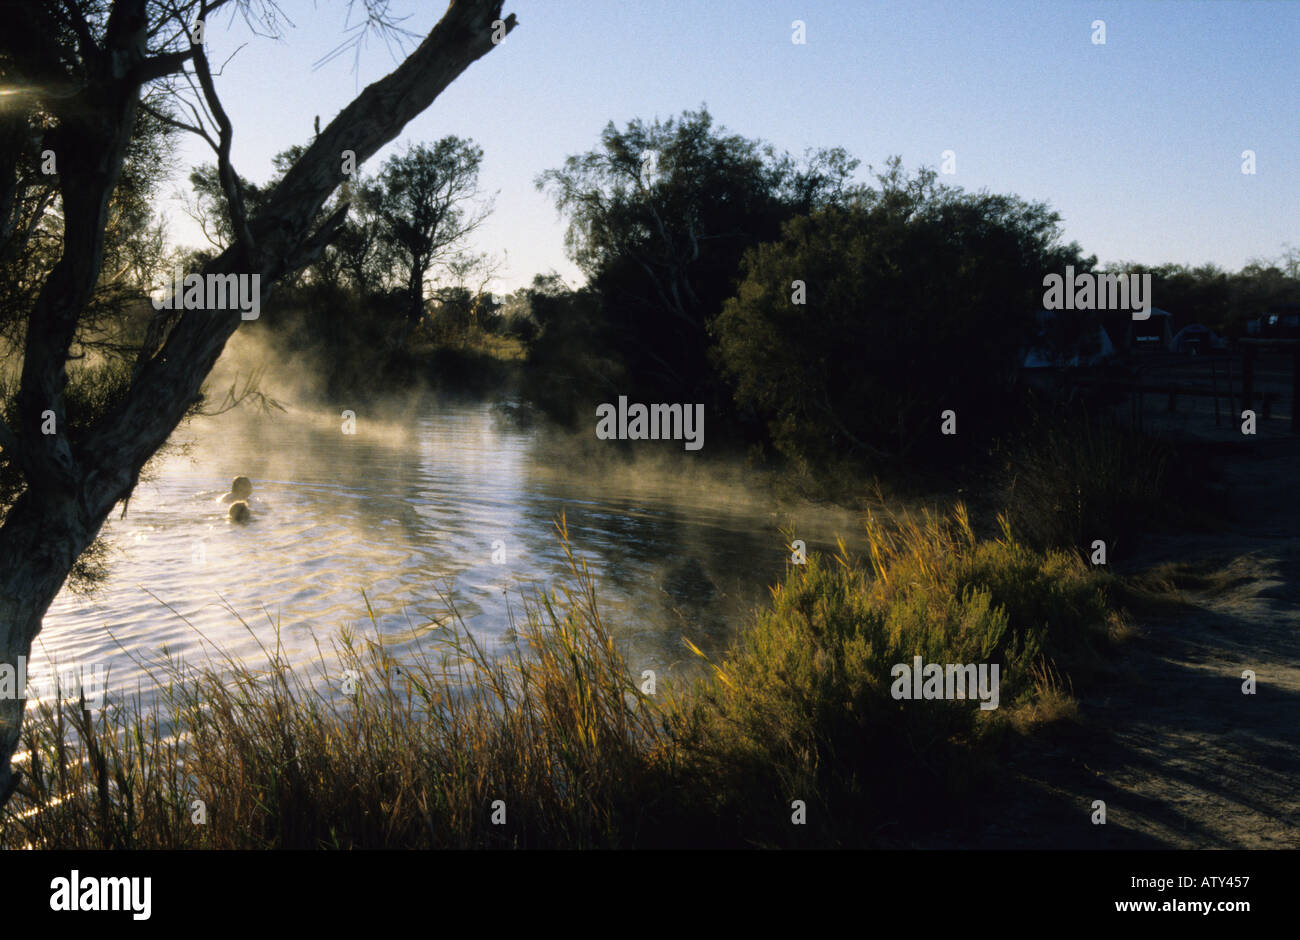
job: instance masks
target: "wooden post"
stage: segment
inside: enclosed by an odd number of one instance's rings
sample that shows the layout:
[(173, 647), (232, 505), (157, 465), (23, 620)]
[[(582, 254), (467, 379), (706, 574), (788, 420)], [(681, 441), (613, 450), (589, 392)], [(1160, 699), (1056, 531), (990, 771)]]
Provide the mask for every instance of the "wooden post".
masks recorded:
[(1254, 391), (1253, 385), (1254, 379), (1254, 365), (1256, 353), (1256, 348), (1254, 344), (1247, 344), (1244, 351), (1242, 381), (1242, 410), (1252, 410)]
[(1292, 351), (1292, 392), (1291, 415), (1291, 430), (1293, 434), (1300, 432), (1300, 345), (1295, 345)]
[(1225, 399), (1227, 410), (1231, 413), (1233, 397), (1232, 364), (1232, 354), (1230, 353), (1226, 361), (1227, 383), (1227, 391)]
[(1212, 391), (1215, 413), (1216, 427), (1220, 426), (1220, 409), (1218, 385), (1217, 372), (1217, 359), (1211, 357), (1210, 362), (1212, 369)]

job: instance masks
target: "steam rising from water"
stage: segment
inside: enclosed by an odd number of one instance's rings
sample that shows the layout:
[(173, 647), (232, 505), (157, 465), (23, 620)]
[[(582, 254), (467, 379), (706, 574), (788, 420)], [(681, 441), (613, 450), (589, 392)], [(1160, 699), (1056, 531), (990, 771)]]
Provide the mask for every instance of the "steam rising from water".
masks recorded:
[[(448, 598), (488, 649), (508, 648), (510, 611), (520, 612), (520, 595), (551, 584), (566, 570), (553, 522), (564, 512), (574, 547), (597, 577), (598, 599), (633, 670), (655, 669), (661, 677), (693, 661), (679, 640), (683, 633), (712, 655), (727, 641), (785, 570), (789, 555), (779, 529), (793, 520), (812, 550), (858, 529), (851, 514), (834, 509), (780, 508), (738, 466), (719, 470), (665, 441), (666, 453), (632, 461), (600, 458), (600, 442), (511, 425), (490, 405), (436, 402), (424, 388), (383, 403), (318, 402), (316, 387), (284, 362), (263, 374), (262, 389), (289, 409), (264, 415), (245, 407), (214, 417), (199, 417), (176, 433), (187, 450), (160, 460), (152, 479), (138, 486), (125, 519), (111, 518), (105, 531), (115, 545), (108, 582), (88, 600), (64, 592), (48, 613), (32, 662), (46, 669), (48, 661), (107, 664), (109, 697), (151, 685), (132, 659), (152, 660), (165, 650), (195, 664), (211, 658), (210, 640), (255, 666), (264, 662), (258, 641), (270, 647), (278, 636), (291, 660), (314, 661), (343, 627), (374, 638), (362, 591), (375, 612), (378, 631), (395, 656), (440, 634), (450, 615)], [(240, 334), (236, 334), (212, 381), (217, 388), (251, 363), (265, 362), (265, 352)], [(251, 522), (231, 525), (220, 498), (237, 474), (252, 478)], [(356, 434), (343, 434), (342, 410), (356, 412)]]

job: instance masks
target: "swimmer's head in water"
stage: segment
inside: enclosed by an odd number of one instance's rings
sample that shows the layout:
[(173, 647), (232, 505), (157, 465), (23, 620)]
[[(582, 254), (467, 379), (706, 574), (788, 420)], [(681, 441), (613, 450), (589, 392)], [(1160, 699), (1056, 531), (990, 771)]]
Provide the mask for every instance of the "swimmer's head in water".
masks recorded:
[(241, 523), (249, 521), (250, 517), (250, 511), (247, 503), (242, 501), (236, 501), (230, 505), (228, 512), (229, 521)]
[(247, 499), (251, 494), (252, 489), (251, 482), (247, 476), (238, 476), (233, 479), (231, 486), (231, 495), (238, 499)]

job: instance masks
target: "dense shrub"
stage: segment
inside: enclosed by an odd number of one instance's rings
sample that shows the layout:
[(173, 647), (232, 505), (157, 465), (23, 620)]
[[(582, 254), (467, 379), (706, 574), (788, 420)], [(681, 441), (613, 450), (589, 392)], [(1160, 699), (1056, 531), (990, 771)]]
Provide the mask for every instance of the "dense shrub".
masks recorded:
[[(1097, 576), (1072, 555), (1034, 552), (1005, 531), (1001, 540), (978, 542), (960, 508), (950, 520), (930, 517), (869, 526), (870, 561), (863, 567), (844, 554), (795, 567), (716, 672), (697, 706), (701, 776), (718, 781), (719, 804), (772, 806), (769, 817), (742, 816), (748, 839), (788, 842), (788, 818), (776, 810), (800, 798), (808, 804), (811, 845), (870, 845), (880, 829), (916, 813), (934, 823), (963, 805), (959, 795), (979, 786), (987, 752), (980, 745), (1008, 712), (1060, 694), (1053, 676), (1093, 670), (1114, 626)], [(972, 701), (907, 701), (891, 697), (891, 666), (911, 663), (917, 654), (927, 663), (999, 663), (1000, 709), (984, 712)]]
[[(713, 324), (722, 368), (734, 385), (736, 402), (761, 414), (775, 447), (787, 456), (819, 467), (844, 453), (878, 463), (901, 458), (943, 459), (986, 440), (990, 429), (1004, 429), (1015, 414), (1009, 391), (1018, 352), (1032, 331), (1044, 273), (1071, 263), (1086, 269), (1095, 259), (1080, 259), (1078, 246), (1059, 244), (1058, 216), (1045, 206), (1007, 196), (973, 195), (938, 185), (932, 170), (907, 179), (895, 161), (881, 183), (845, 209), (832, 207), (786, 223), (781, 240), (755, 248), (746, 255), (739, 289)], [(949, 408), (957, 413), (958, 434), (940, 435), (940, 414)], [(795, 301), (802, 284), (806, 302)]]

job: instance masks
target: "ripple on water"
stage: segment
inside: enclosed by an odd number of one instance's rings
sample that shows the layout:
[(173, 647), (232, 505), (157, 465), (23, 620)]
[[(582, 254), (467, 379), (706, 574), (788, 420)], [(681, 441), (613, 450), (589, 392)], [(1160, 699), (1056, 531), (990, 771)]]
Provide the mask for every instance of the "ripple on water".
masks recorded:
[[(372, 631), (362, 590), (393, 653), (430, 636), (449, 615), (446, 593), (477, 638), (495, 647), (507, 642), (508, 607), (519, 613), (519, 597), (565, 573), (565, 556), (555, 537), (554, 520), (564, 510), (574, 546), (589, 562), (607, 620), (631, 642), (635, 668), (664, 668), (681, 658), (681, 633), (726, 631), (755, 602), (785, 565), (779, 537), (766, 514), (700, 501), (668, 477), (633, 500), (605, 485), (599, 476), (568, 480), (531, 472), (532, 433), (502, 428), (487, 407), (444, 408), (370, 439), (341, 437), (336, 421), (232, 414), (196, 422), (186, 432), (194, 443), (190, 456), (166, 459), (152, 481), (137, 488), (125, 519), (111, 518), (104, 528), (115, 547), (108, 580), (92, 599), (61, 593), (49, 613), (32, 660), (106, 664), (112, 688), (133, 688), (143, 676), (131, 658), (154, 659), (164, 647), (194, 664), (209, 659), (213, 642), (256, 665), (262, 661), (258, 642), (273, 644), (277, 622), (286, 650), (316, 659), (313, 632), (324, 646), (344, 626)], [(229, 523), (220, 497), (238, 473), (253, 479), (252, 520), (244, 525)]]

